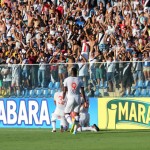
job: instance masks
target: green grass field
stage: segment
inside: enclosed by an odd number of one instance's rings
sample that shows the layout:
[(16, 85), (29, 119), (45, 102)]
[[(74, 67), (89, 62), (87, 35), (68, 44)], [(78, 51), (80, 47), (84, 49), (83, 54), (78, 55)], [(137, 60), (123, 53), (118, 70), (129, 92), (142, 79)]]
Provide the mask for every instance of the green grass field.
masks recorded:
[(149, 150), (150, 148), (150, 130), (112, 130), (106, 131), (102, 130), (102, 131), (96, 133), (92, 132), (84, 132), (73, 135), (68, 132), (60, 133), (59, 131), (55, 133), (51, 133), (49, 129), (2, 129), (1, 127), (0, 132), (0, 150)]

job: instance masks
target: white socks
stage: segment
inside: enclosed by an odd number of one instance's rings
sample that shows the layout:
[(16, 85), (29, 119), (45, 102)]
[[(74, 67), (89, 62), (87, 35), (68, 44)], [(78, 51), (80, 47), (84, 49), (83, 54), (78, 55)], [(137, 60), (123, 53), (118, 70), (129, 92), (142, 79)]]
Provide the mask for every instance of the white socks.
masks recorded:
[(68, 114), (66, 114), (65, 117), (67, 121), (71, 126), (72, 124), (72, 119), (70, 115)]
[(74, 131), (76, 132), (78, 127), (79, 121), (79, 116), (75, 116), (75, 122)]
[(79, 132), (86, 131), (92, 131), (96, 132), (95, 128), (89, 127), (80, 127), (76, 130)]
[(53, 130), (56, 130), (56, 121), (52, 121), (52, 126)]

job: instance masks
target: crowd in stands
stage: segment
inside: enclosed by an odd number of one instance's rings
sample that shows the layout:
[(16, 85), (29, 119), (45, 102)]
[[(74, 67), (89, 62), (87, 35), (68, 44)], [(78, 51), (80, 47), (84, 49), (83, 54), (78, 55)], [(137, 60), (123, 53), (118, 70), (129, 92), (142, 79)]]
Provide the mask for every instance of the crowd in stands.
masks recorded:
[(121, 95), (124, 95), (126, 90), (131, 94), (131, 88), (134, 83), (136, 86), (138, 81), (150, 81), (150, 0), (1, 0), (0, 15), (0, 59), (1, 69), (0, 82), (1, 94), (4, 89), (9, 96), (11, 92), (16, 93), (17, 89), (21, 94), (22, 88), (34, 89), (38, 87), (43, 88), (47, 88), (50, 82), (54, 83), (59, 82), (61, 87), (64, 80), (70, 73), (70, 70), (73, 66), (78, 68), (79, 75), (84, 82), (87, 91), (91, 97), (97, 88), (104, 87), (106, 80), (107, 92), (114, 92), (114, 87), (120, 90)]

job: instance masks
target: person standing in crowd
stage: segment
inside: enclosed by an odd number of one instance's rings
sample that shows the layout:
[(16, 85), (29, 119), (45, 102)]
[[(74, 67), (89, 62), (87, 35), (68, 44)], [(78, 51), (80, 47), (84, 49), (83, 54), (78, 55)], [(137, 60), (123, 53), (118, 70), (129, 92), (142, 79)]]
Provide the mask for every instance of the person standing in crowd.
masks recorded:
[(3, 76), (3, 89), (5, 94), (4, 95), (4, 96), (9, 97), (11, 94), (11, 84), (12, 76), (11, 78), (12, 72), (11, 74), (11, 69), (6, 63), (5, 67), (4, 65), (1, 71), (1, 75)]
[(37, 62), (39, 62), (38, 76), (38, 86), (43, 88), (44, 86), (45, 88), (45, 83), (46, 69), (46, 57), (45, 57), (43, 52), (41, 52), (41, 55), (40, 53), (38, 60), (37, 58)]
[[(108, 82), (110, 91), (112, 91), (112, 85), (116, 81), (117, 88), (121, 85), (121, 81), (118, 76), (122, 77), (123, 64), (119, 63), (123, 60), (118, 57), (123, 56), (127, 59), (138, 62), (133, 62), (133, 67), (137, 67), (133, 72), (135, 82), (142, 80), (149, 80), (148, 61), (145, 52), (147, 52), (150, 57), (149, 49), (150, 47), (149, 43), (150, 35), (150, 18), (149, 14), (150, 10), (149, 4), (149, 0), (144, 0), (140, 1), (136, 0), (129, 1), (123, 0), (111, 1), (113, 0), (87, 0), (71, 1), (67, 0), (63, 1), (49, 0), (35, 0), (37, 1), (29, 0), (21, 1), (17, 0), (15, 1), (5, 0), (0, 7), (0, 52), (2, 55), (2, 61), (4, 64), (10, 56), (16, 57), (19, 52), (21, 56), (28, 55), (28, 64), (32, 65), (29, 70), (29, 88), (35, 89), (37, 87), (47, 87), (49, 81), (58, 82), (60, 81), (62, 86), (63, 79), (71, 74), (71, 68), (75, 66), (78, 68), (78, 64), (73, 64), (76, 62), (81, 63), (81, 60), (76, 61), (80, 53), (85, 57), (87, 61), (85, 65), (85, 71), (90, 63), (89, 73), (90, 79), (95, 82), (95, 77), (97, 82), (95, 86), (99, 87), (100, 81), (105, 83), (107, 76), (110, 80)], [(114, 60), (120, 64), (120, 73), (118, 73), (114, 70), (111, 70), (113, 65), (108, 65), (113, 63)], [(54, 56), (58, 49), (59, 49), (63, 56), (63, 61), (59, 61), (59, 56)], [(46, 71), (38, 67), (44, 67), (43, 63), (51, 64), (50, 69)], [(24, 79), (25, 71), (23, 70), (23, 74), (21, 73), (20, 79)], [(100, 65), (93, 65), (95, 58)], [(101, 66), (101, 62), (107, 62), (107, 66)], [(111, 56), (111, 63), (107, 61), (109, 56)], [(41, 54), (45, 57), (43, 62), (41, 58)], [(115, 76), (115, 80), (112, 80), (113, 73)], [(139, 61), (144, 61), (146, 58), (146, 62), (142, 63)], [(63, 62), (65, 67), (60, 64), (58, 64)], [(99, 58), (95, 56), (100, 53)], [(50, 72), (51, 78), (50, 80), (49, 72)], [(132, 55), (134, 52), (138, 53)], [(144, 53), (144, 59), (142, 57)], [(105, 68), (107, 72), (106, 76)]]
[(144, 54), (143, 59), (144, 63), (143, 61), (143, 67), (144, 79), (146, 80), (150, 80), (150, 60), (149, 53), (148, 52), (144, 52), (143, 56)]
[(113, 85), (114, 81), (113, 83), (114, 79), (115, 67), (115, 64), (116, 66), (115, 61), (114, 62), (112, 56), (108, 56), (107, 65), (107, 79), (109, 88), (109, 92), (113, 92), (114, 84)]
[[(12, 78), (11, 87), (13, 91), (14, 95), (20, 95), (20, 79), (21, 75), (20, 77), (21, 73), (21, 68), (20, 63), (21, 65), (22, 60), (20, 55), (16, 54), (15, 57), (13, 57), (11, 56), (8, 62), (9, 64), (12, 60), (13, 64), (10, 65), (12, 72)], [(18, 58), (20, 59), (17, 59)]]
[(141, 61), (142, 61), (141, 57), (138, 57), (136, 52), (134, 52), (136, 51), (132, 52), (133, 57), (132, 61), (133, 59), (133, 73), (134, 83), (136, 84), (139, 80), (143, 80), (143, 65)]
[[(124, 96), (127, 90), (129, 96), (131, 93), (131, 87), (133, 82), (132, 67), (132, 63), (130, 62), (123, 62), (123, 69), (122, 80), (121, 84), (122, 82), (122, 87), (121, 96)], [(128, 60), (127, 58), (126, 61)]]
[(85, 89), (86, 87), (87, 89), (87, 83), (88, 85), (87, 81), (88, 83), (88, 67), (87, 60), (82, 54), (79, 56), (78, 63), (77, 61), (78, 65), (79, 71), (78, 69), (80, 79), (83, 81)]

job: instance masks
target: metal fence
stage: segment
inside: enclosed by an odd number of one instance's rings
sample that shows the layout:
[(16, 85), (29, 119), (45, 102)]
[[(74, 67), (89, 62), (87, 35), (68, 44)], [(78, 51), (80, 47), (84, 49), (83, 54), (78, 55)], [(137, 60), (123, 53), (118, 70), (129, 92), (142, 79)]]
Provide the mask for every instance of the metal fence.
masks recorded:
[(78, 75), (83, 81), (85, 89), (86, 95), (90, 97), (146, 97), (150, 97), (150, 62), (142, 62), (109, 62), (97, 63), (91, 62), (87, 63), (65, 64), (62, 63), (58, 64), (38, 64), (34, 65), (22, 64), (21, 65), (17, 64), (10, 64), (0, 65), (0, 93), (1, 97), (40, 97), (38, 98), (45, 97), (53, 97), (55, 92), (61, 89), (63, 82), (66, 77), (70, 76), (70, 71), (72, 67), (77, 67), (78, 71)]

